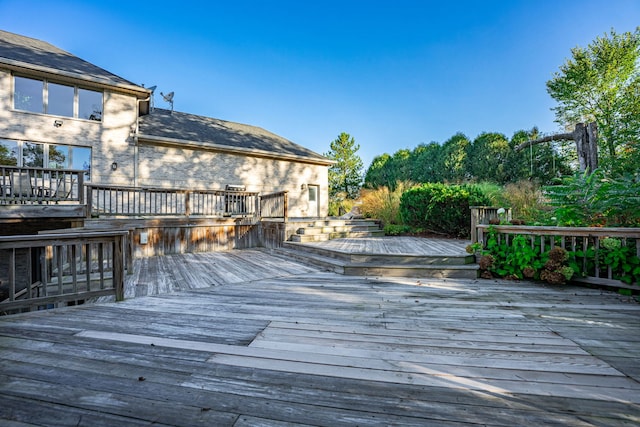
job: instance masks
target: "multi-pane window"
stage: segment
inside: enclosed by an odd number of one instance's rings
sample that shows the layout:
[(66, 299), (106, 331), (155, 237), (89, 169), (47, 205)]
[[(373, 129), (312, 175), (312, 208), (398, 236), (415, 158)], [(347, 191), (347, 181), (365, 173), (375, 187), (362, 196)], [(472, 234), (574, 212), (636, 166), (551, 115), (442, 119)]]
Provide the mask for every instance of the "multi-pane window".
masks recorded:
[(103, 108), (103, 93), (98, 91), (36, 79), (14, 76), (14, 109), (19, 110), (68, 117), (74, 117), (88, 120), (101, 121)]
[(5, 140), (0, 138), (0, 165), (4, 165), (24, 167), (37, 167), (55, 169), (64, 169), (85, 170), (86, 179), (90, 179), (91, 159), (91, 148), (56, 144), (38, 143), (25, 141)]

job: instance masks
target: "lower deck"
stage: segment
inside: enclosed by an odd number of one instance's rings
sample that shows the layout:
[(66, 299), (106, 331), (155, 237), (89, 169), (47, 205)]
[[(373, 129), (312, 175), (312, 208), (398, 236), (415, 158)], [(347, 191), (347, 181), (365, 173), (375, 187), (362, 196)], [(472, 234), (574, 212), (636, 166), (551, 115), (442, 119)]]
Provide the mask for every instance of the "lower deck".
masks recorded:
[(0, 421), (10, 426), (275, 426), (505, 426), (524, 425), (627, 426), (640, 424), (640, 306), (635, 300), (608, 292), (576, 287), (554, 287), (526, 282), (475, 280), (350, 277), (320, 271), (254, 249), (221, 253), (176, 255), (148, 258), (133, 274), (146, 295), (116, 303), (104, 303), (0, 317)]

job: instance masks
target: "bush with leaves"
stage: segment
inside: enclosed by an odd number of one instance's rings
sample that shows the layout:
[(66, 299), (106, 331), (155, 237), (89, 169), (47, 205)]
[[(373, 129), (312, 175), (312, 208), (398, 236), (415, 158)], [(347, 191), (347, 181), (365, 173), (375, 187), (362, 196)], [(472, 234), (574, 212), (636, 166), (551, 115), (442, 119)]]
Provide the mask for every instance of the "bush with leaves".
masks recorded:
[(617, 177), (607, 177), (601, 170), (597, 170), (592, 173), (582, 172), (565, 179), (562, 185), (545, 187), (545, 192), (555, 210), (554, 214), (561, 226), (604, 226), (635, 227), (640, 226), (640, 173), (628, 174)]
[(484, 206), (491, 202), (478, 186), (472, 185), (450, 185), (434, 183), (428, 183), (410, 189), (401, 196), (400, 210), (403, 221), (407, 225), (437, 233), (466, 238), (470, 237), (470, 206)]

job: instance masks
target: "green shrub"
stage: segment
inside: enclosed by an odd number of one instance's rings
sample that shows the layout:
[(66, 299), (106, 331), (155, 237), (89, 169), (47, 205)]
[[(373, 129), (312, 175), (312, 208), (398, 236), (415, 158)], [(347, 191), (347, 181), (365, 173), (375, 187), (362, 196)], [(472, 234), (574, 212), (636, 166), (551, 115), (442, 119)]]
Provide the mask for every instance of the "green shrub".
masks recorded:
[(481, 206), (490, 204), (489, 198), (475, 185), (449, 185), (437, 183), (428, 183), (410, 189), (402, 195), (400, 206), (401, 215), (404, 223), (415, 228), (420, 228), (437, 233), (443, 233), (451, 236), (468, 238), (470, 234), (470, 206)]
[(628, 174), (616, 177), (607, 177), (601, 170), (597, 170), (592, 173), (582, 172), (564, 179), (563, 185), (545, 187), (545, 191), (555, 209), (554, 214), (560, 225), (569, 226), (594, 226), (635, 227), (640, 226), (640, 173)]
[(384, 228), (385, 235), (390, 236), (395, 236), (407, 234), (411, 232), (412, 228), (411, 227), (406, 225), (386, 224)]

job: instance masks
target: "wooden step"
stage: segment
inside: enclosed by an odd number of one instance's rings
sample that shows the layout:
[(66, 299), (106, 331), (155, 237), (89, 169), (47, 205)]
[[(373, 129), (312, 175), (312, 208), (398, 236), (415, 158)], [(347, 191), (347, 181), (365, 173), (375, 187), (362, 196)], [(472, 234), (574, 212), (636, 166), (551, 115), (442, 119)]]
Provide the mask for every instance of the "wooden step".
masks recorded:
[(356, 264), (375, 264), (394, 265), (398, 266), (405, 265), (467, 265), (475, 263), (475, 256), (471, 254), (452, 256), (428, 255), (385, 254), (373, 254), (342, 252), (328, 249), (312, 245), (297, 244), (294, 242), (284, 242), (283, 247), (299, 252), (312, 254), (326, 257), (339, 259), (345, 262)]
[(325, 241), (329, 240), (329, 234), (296, 234), (291, 236), (290, 241), (294, 242), (303, 243), (314, 242)]
[(351, 276), (407, 277), (426, 278), (461, 278), (472, 279), (477, 278), (479, 267), (475, 264), (473, 255), (465, 256), (441, 256), (378, 254), (355, 254), (329, 250), (313, 246), (290, 242), (285, 242), (282, 248), (273, 250), (275, 254), (287, 259), (294, 259), (303, 263), (316, 266), (325, 270)]

